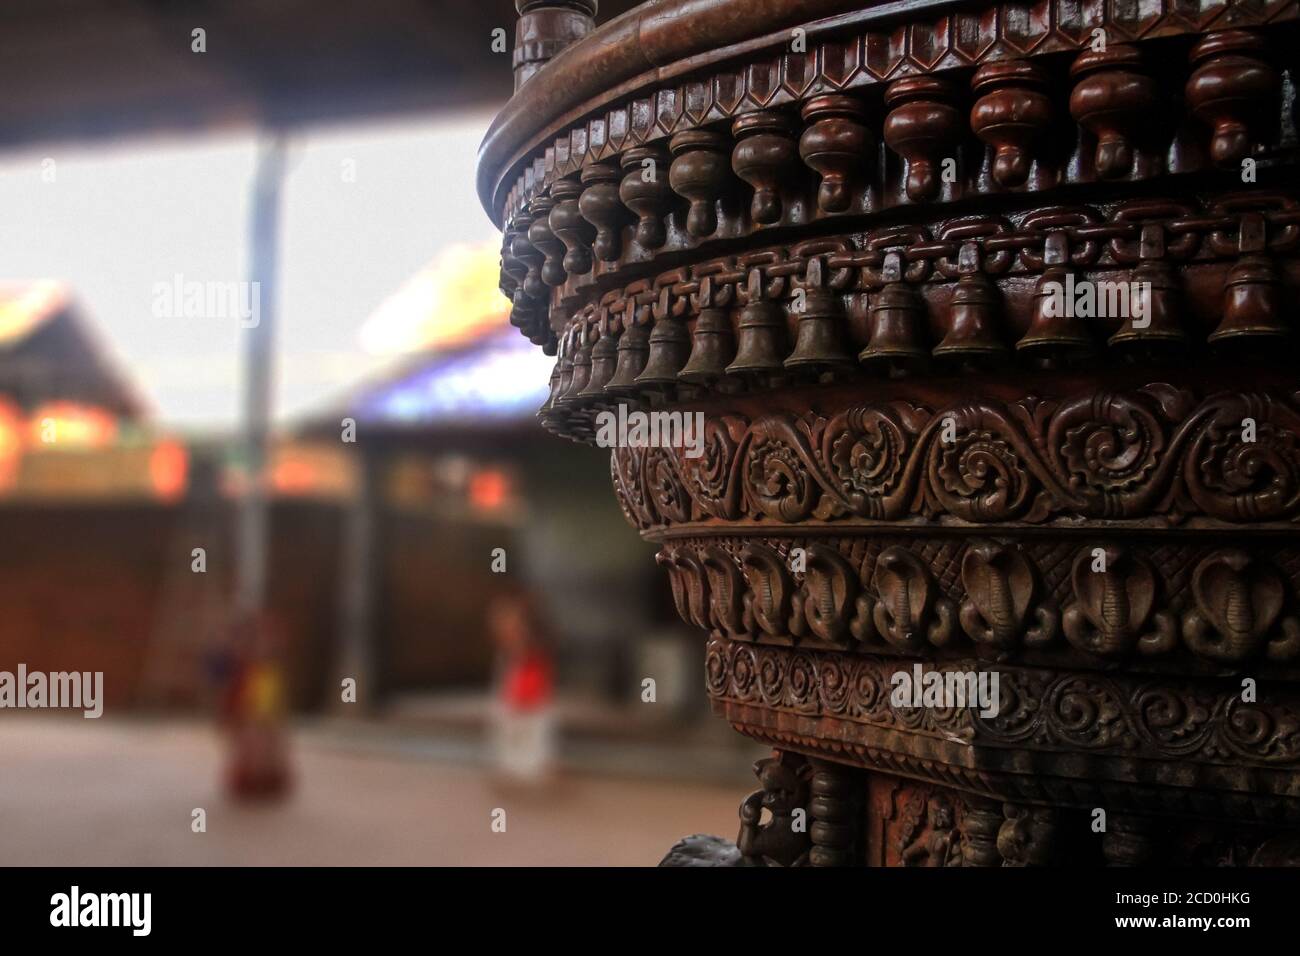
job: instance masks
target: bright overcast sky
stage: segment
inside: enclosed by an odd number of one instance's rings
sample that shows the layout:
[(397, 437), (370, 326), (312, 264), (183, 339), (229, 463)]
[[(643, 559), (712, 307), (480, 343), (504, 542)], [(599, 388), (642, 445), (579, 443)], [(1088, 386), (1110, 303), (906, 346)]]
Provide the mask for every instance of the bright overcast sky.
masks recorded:
[[(128, 141), (115, 145), (56, 145), (0, 156), (0, 278), (16, 280), (51, 278), (65, 283), (117, 362), (128, 372), (162, 424), (190, 429), (230, 429), (238, 421), (241, 347), (238, 320), (155, 318), (152, 308), (155, 283), (171, 283), (178, 272), (187, 281), (231, 282), (248, 277), (249, 188), (257, 150), (252, 134), (202, 138)], [(294, 139), (282, 206), (276, 416), (282, 422), (335, 403), (352, 383), (392, 360), (362, 351), (357, 334), (364, 320), (405, 281), (451, 244), (500, 241), (477, 201), (474, 186), (475, 156), (489, 113), (443, 120), (325, 128)], [(54, 182), (41, 177), (45, 159), (54, 159)]]

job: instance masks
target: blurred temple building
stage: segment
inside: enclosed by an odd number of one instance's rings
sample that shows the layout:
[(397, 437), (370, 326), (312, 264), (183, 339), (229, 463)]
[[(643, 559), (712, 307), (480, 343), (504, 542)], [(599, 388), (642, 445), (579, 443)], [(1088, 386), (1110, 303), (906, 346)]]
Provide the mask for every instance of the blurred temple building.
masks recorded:
[[(538, 428), (533, 415), (545, 397), (544, 358), (505, 323), (497, 293), (475, 304), (460, 294), (492, 250), (457, 251), (441, 258), (380, 306), (361, 334), (400, 355), (388, 371), (278, 437), (271, 452), (268, 606), (292, 706), (299, 711), (333, 710), (343, 676), (359, 682), (357, 711), (423, 726), (479, 728), (494, 663), (485, 618), (495, 596), (521, 587), (538, 598), (554, 649), (562, 710), (570, 721), (608, 727), (611, 708), (657, 722), (689, 716), (705, 706), (687, 635), (672, 612), (669, 590), (609, 495), (605, 451), (556, 442)], [(219, 686), (218, 666), (229, 635), (237, 497), (248, 485), (236, 443), (226, 438), (183, 439), (152, 428), (131, 385), (111, 364), (90, 323), (55, 282), (6, 287), (0, 305), (0, 594), (10, 615), (0, 636), (0, 667), (48, 671), (103, 670), (107, 705), (114, 709), (190, 709), (208, 704)], [(656, 675), (657, 707), (639, 707), (642, 675)], [(624, 634), (627, 620), (648, 622), (643, 634)], [(493, 572), (493, 555), (504, 556), (505, 573)]]

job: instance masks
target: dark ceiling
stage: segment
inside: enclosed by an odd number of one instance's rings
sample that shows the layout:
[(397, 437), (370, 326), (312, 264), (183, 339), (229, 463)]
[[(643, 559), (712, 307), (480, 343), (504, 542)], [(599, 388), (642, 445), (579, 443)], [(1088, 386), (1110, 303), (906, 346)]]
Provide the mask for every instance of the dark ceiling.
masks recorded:
[[(257, 123), (290, 126), (400, 113), (428, 113), (504, 103), (511, 93), (510, 54), (491, 52), (492, 29), (503, 27), (512, 45), (516, 15), (513, 0), (2, 0), (0, 10), (0, 148), (40, 141), (123, 136), (160, 130), (184, 132), (216, 126)], [(601, 0), (600, 23), (637, 4), (632, 0)], [(196, 27), (206, 30), (206, 53), (191, 52), (191, 34)]]

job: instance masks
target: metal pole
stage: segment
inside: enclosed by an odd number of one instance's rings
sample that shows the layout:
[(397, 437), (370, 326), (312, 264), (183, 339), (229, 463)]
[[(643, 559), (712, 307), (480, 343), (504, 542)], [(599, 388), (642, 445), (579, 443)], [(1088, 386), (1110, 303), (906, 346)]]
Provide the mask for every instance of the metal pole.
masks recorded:
[(235, 619), (253, 622), (265, 603), (267, 553), (267, 500), (265, 476), (271, 419), (280, 189), (284, 175), (286, 141), (278, 132), (261, 145), (253, 186), (251, 218), (251, 253), (250, 272), (257, 319), (246, 324), (242, 449), (248, 484), (239, 512), (236, 574)]
[(340, 591), (341, 605), (338, 661), (342, 668), (342, 676), (355, 678), (357, 695), (355, 703), (345, 703), (336, 697), (336, 711), (355, 715), (370, 712), (377, 702), (374, 603), (377, 571), (375, 562), (377, 525), (380, 518), (380, 476), (383, 470), (382, 452), (375, 450), (360, 450), (356, 453), (358, 486), (354, 496), (343, 511), (343, 542), (340, 567), (341, 581)]

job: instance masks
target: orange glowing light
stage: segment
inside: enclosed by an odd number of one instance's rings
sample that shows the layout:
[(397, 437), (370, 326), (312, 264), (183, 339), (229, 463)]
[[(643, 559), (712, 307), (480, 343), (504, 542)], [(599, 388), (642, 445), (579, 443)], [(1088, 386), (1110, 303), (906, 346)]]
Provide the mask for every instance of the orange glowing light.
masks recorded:
[(20, 410), (13, 403), (0, 400), (0, 490), (7, 490), (13, 487), (16, 481), (23, 452), (23, 441), (22, 436), (23, 424)]
[(476, 472), (470, 479), (468, 486), (468, 494), (470, 502), (475, 508), (485, 511), (495, 511), (504, 505), (509, 495), (509, 480), (503, 472), (493, 469), (484, 469)]
[(117, 438), (117, 419), (113, 414), (100, 408), (64, 401), (54, 401), (38, 407), (28, 419), (28, 444), (33, 447), (54, 449), (63, 448), (82, 449), (107, 447)]
[(312, 462), (291, 456), (284, 456), (274, 463), (271, 480), (273, 490), (282, 494), (302, 494), (315, 490), (319, 482), (317, 472)]
[(180, 498), (186, 489), (188, 470), (188, 452), (182, 444), (172, 439), (163, 439), (155, 445), (150, 455), (148, 466), (151, 486), (155, 495), (165, 501), (174, 501)]

